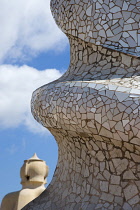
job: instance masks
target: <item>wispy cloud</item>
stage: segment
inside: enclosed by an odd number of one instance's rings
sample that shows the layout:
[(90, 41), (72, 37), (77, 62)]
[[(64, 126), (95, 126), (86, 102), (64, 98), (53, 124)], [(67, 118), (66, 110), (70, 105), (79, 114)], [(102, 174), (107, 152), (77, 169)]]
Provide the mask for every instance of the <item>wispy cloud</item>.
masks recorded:
[(1, 36), (0, 41), (0, 63), (4, 63), (5, 59), (25, 59), (29, 56), (27, 55), (34, 56), (42, 51), (51, 50), (63, 50), (66, 45), (67, 41), (66, 37), (56, 25), (51, 14), (50, 9), (50, 0), (19, 0), (1, 0), (0, 3), (1, 12), (0, 13), (0, 32)]
[(18, 150), (18, 149), (17, 145), (13, 144), (7, 148), (6, 149), (7, 152), (11, 155), (15, 154)]
[(36, 69), (25, 65), (20, 67), (11, 65), (1, 65), (0, 68), (0, 127), (2, 128), (6, 128), (17, 127), (20, 125), (24, 125), (31, 131), (35, 133), (37, 132), (41, 133), (46, 132), (46, 129), (44, 128), (36, 122), (33, 118), (31, 114), (30, 107), (30, 102), (32, 93), (35, 89), (60, 77), (62, 75), (61, 74), (58, 70), (54, 69), (47, 69), (43, 71), (39, 71)]
[(27, 139), (23, 138), (21, 143), (21, 147), (23, 151), (26, 149), (26, 140)]

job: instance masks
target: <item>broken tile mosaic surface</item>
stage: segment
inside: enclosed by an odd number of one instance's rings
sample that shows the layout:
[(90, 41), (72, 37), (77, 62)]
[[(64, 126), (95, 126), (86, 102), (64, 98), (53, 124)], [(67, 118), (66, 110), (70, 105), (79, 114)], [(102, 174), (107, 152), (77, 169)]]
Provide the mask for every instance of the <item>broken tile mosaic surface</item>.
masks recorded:
[(140, 42), (140, 32), (139, 27), (140, 13), (139, 9), (140, 5), (140, 0), (80, 0), (51, 0), (51, 9), (56, 22), (58, 25), (69, 38), (71, 50), (71, 59), (69, 68), (65, 74), (59, 79), (38, 89), (33, 93), (31, 106), (34, 118), (51, 132), (56, 139), (59, 149), (59, 158), (57, 166), (52, 182), (43, 194), (23, 209), (26, 210), (44, 210), (48, 209), (81, 210), (105, 209), (120, 210), (140, 210), (140, 116), (140, 60), (139, 56)]
[(64, 1), (56, 0), (51, 1), (51, 6), (54, 18), (55, 18), (56, 22), (63, 31), (67, 34), (75, 36), (85, 41), (98, 45), (103, 46), (121, 51), (128, 52), (133, 54), (140, 55), (140, 32), (139, 27), (140, 27), (139, 23), (140, 19), (140, 1), (138, 0), (81, 0), (83, 1), (77, 0)]

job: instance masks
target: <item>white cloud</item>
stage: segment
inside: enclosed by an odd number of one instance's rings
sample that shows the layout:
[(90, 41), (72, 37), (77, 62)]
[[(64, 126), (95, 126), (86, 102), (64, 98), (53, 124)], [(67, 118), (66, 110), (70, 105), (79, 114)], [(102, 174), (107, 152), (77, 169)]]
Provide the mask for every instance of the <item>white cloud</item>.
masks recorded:
[(17, 143), (19, 144), (15, 143), (17, 144), (13, 143), (10, 144), (9, 142), (8, 147), (4, 150), (7, 152), (11, 155), (13, 155), (19, 151), (25, 151), (26, 147), (26, 139), (23, 138), (21, 141), (22, 142)]
[(67, 40), (65, 36), (61, 31), (56, 25), (53, 19), (52, 15), (50, 11), (50, 0), (0, 0), (0, 7), (1, 9), (0, 16), (0, 62), (2, 63), (8, 58), (12, 59), (14, 58), (18, 58), (22, 59), (27, 58), (29, 54), (33, 56), (37, 53), (44, 51), (53, 49), (54, 50), (62, 50), (66, 46)]
[(11, 155), (15, 154), (18, 150), (18, 149), (17, 145), (13, 144), (11, 145), (7, 148), (6, 149), (7, 152)]
[(27, 139), (23, 138), (21, 143), (21, 147), (23, 151), (26, 149), (26, 140)]
[(45, 132), (46, 130), (34, 120), (31, 114), (30, 107), (30, 102), (32, 93), (35, 89), (60, 77), (62, 75), (61, 74), (58, 70), (54, 69), (49, 69), (41, 71), (39, 71), (36, 69), (25, 65), (20, 67), (11, 65), (1, 65), (0, 68), (0, 127), (3, 128), (17, 127), (20, 125), (24, 125), (33, 132)]

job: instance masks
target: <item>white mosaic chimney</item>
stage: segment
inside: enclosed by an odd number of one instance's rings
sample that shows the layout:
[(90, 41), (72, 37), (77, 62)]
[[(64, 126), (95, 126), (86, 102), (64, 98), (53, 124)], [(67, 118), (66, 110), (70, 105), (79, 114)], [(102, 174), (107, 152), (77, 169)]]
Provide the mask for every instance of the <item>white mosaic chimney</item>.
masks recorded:
[(55, 136), (59, 149), (59, 161), (52, 182), (43, 194), (27, 206), (24, 210), (52, 210), (92, 210), (96, 209), (125, 210), (140, 210), (140, 105), (140, 31), (139, 27), (140, 15), (140, 0), (135, 0), (51, 0), (51, 9), (54, 17), (57, 24), (68, 37), (70, 42), (71, 52), (71, 59), (69, 68), (65, 74), (58, 80), (39, 88), (33, 93), (32, 100), (32, 111), (34, 118), (51, 132)]

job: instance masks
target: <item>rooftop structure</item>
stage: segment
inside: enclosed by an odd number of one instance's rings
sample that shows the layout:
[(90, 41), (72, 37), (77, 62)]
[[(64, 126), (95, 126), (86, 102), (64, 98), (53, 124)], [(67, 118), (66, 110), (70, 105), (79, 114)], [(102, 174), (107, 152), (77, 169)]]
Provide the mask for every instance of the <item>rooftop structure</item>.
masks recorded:
[(48, 167), (44, 161), (38, 158), (36, 154), (35, 154), (29, 159), (24, 161), (24, 163), (22, 167), (21, 168), (20, 173), (22, 188), (22, 190), (15, 192), (10, 193), (5, 196), (2, 201), (1, 210), (20, 210), (27, 204), (37, 197), (45, 190), (46, 178), (48, 175)]
[(59, 147), (59, 161), (53, 179), (51, 183), (44, 193), (24, 208), (24, 210), (49, 210), (53, 209), (62, 210), (92, 210), (96, 209), (125, 210), (136, 210), (140, 209), (140, 109), (140, 60), (139, 56), (140, 48), (140, 32), (139, 28), (140, 14), (139, 8), (140, 4), (140, 0), (72, 0), (68, 1), (64, 0), (51, 0), (51, 9), (54, 17), (57, 24), (68, 37), (71, 49), (71, 59), (69, 68), (65, 74), (59, 79), (51, 83), (38, 88), (33, 94), (32, 99), (32, 112), (36, 120), (49, 130), (55, 137)]

